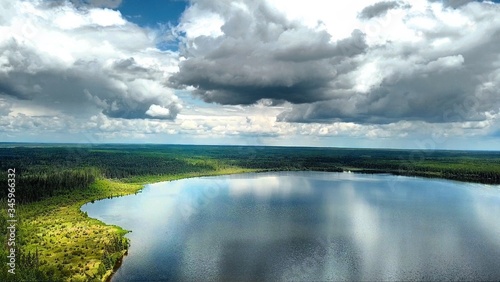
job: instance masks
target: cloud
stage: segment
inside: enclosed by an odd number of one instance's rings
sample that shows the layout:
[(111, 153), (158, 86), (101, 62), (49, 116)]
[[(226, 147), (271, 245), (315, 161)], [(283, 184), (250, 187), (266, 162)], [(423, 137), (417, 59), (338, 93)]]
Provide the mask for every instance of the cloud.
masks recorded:
[(0, 97), (0, 116), (4, 116), (8, 115), (11, 111), (11, 103), (10, 103), (4, 99), (1, 99)]
[(163, 107), (155, 104), (151, 105), (146, 114), (147, 115), (154, 118), (163, 119), (171, 119), (175, 118), (180, 111), (180, 106), (174, 103), (172, 103), (167, 107)]
[[(80, 8), (80, 7), (87, 8), (109, 8), (113, 9), (117, 8), (122, 4), (122, 0), (69, 0), (75, 7)], [(63, 0), (52, 0), (47, 3), (47, 4), (51, 6), (64, 5), (69, 1)]]
[(379, 2), (364, 8), (360, 13), (359, 16), (362, 18), (368, 19), (387, 14), (388, 9), (389, 10), (400, 6), (401, 5), (397, 2), (393, 1), (382, 1), (384, 2)]
[[(129, 22), (117, 11), (111, 10), (119, 1), (12, 1), (0, 0), (0, 129), (3, 140), (118, 142), (134, 142), (295, 145), (442, 148), (448, 145), (468, 149), (472, 139), (478, 142), (477, 148), (497, 148), (500, 111), (500, 58), (497, 53), (500, 40), (500, 13), (498, 3), (470, 1), (390, 1), (362, 0), (345, 3), (321, 0), (295, 1), (282, 0), (234, 1), (192, 0), (175, 30), (147, 30)], [(159, 37), (167, 31), (182, 42), (178, 52), (158, 50)]]
[(475, 0), (440, 0), (438, 1), (442, 1), (445, 6), (454, 7), (452, 8), (457, 8), (461, 6), (474, 1)]
[(277, 145), (328, 146), (398, 147), (426, 149), (446, 148), (446, 144), (455, 140), (457, 135), (464, 139), (463, 143), (454, 147), (462, 149), (471, 149), (471, 142), (478, 148), (496, 148), (498, 141), (495, 135), (499, 127), (497, 122), (500, 115), (490, 115), (486, 121), (438, 123), (428, 123), (421, 121), (400, 121), (388, 124), (362, 124), (351, 122), (333, 122), (326, 124), (310, 122), (306, 123), (289, 123), (276, 121), (276, 115), (290, 108), (289, 104), (274, 106), (261, 102), (257, 105), (243, 106), (221, 106), (216, 108), (207, 106), (185, 108), (174, 120), (112, 118), (101, 113), (88, 117), (80, 117), (69, 114), (52, 115), (44, 108), (35, 109), (31, 106), (29, 113), (25, 109), (14, 106), (9, 110), (9, 114), (0, 116), (0, 134), (4, 141), (12, 141), (21, 140), (37, 142), (41, 141), (50, 142), (83, 142), (97, 143), (102, 142), (131, 142), (209, 144), (244, 144)]
[[(366, 47), (363, 34), (355, 29), (348, 38), (332, 42), (331, 35), (321, 27), (309, 27), (288, 19), (276, 8), (262, 1), (250, 2), (239, 1), (223, 4), (201, 1), (197, 1), (184, 14), (180, 29), (188, 35), (181, 53), (186, 59), (181, 61), (179, 65), (180, 71), (170, 78), (172, 85), (179, 88), (190, 86), (196, 87), (195, 94), (207, 102), (214, 102), (222, 104), (252, 104), (263, 98), (296, 103), (304, 103), (327, 99), (336, 82), (332, 77), (341, 74), (344, 70), (335, 66), (344, 64), (344, 69), (353, 68), (346, 62), (364, 51)], [(216, 28), (200, 31), (196, 22), (198, 18), (211, 19), (214, 24), (224, 22), (219, 28), (221, 33), (215, 33)], [(207, 15), (201, 16), (203, 9), (207, 9)]]
[[(382, 45), (368, 49), (360, 58), (360, 67), (345, 77), (348, 81), (354, 81), (354, 92), (344, 99), (333, 99), (323, 103), (317, 102), (306, 105), (296, 105), (292, 111), (280, 115), (278, 120), (302, 122), (341, 120), (362, 123), (389, 123), (401, 120), (420, 120), (430, 122), (445, 122), (485, 120), (488, 114), (498, 113), (500, 106), (499, 86), (500, 79), (497, 67), (500, 61), (494, 46), (500, 45), (500, 26), (498, 21), (492, 20), (500, 15), (498, 7), (491, 9), (490, 4), (475, 3), (464, 7), (459, 11), (447, 10), (437, 6), (419, 18), (410, 18), (409, 25), (418, 34), (415, 42), (386, 42)], [(439, 26), (438, 31), (430, 26)]]
[[(69, 114), (77, 116), (90, 116), (100, 112), (115, 118), (138, 119), (148, 118), (165, 119), (174, 119), (181, 108), (180, 101), (164, 83), (170, 74), (177, 69), (177, 55), (171, 52), (163, 52), (155, 49), (155, 40), (139, 27), (126, 21), (117, 10), (95, 8), (77, 9), (67, 2), (54, 6), (46, 7), (45, 2), (33, 1), (18, 1), (4, 7), (7, 16), (1, 18), (0, 55), (0, 95), (18, 99), (17, 103), (26, 107), (30, 105), (52, 109), (61, 114)], [(163, 115), (151, 109), (164, 109)], [(84, 3), (95, 4), (98, 2), (92, 1)]]
[[(500, 46), (500, 6), (491, 2), (472, 2), (462, 6), (457, 2), (400, 1), (396, 2), (362, 1), (352, 4), (315, 1), (305, 7), (298, 4), (284, 4), (279, 1), (248, 1), (214, 2), (198, 0), (183, 15), (179, 29), (184, 34), (179, 71), (170, 78), (170, 84), (177, 88), (194, 87), (194, 95), (206, 101), (227, 105), (248, 105), (267, 98), (274, 104), (289, 102), (293, 104), (291, 109), (278, 115), (278, 120), (284, 122), (316, 123), (351, 122), (366, 124), (387, 124), (405, 120), (443, 123), (487, 120), (487, 115), (500, 112), (500, 104), (498, 67), (500, 60), (496, 46)], [(330, 15), (322, 11), (332, 11)]]

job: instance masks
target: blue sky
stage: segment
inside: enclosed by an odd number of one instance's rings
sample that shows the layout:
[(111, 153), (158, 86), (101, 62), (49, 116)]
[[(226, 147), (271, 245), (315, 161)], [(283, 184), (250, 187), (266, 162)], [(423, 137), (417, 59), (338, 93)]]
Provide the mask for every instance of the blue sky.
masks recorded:
[(181, 0), (170, 1), (160, 0), (147, 0), (147, 2), (134, 0), (124, 0), (121, 5), (117, 8), (125, 18), (135, 23), (144, 27), (155, 27), (159, 24), (163, 24), (170, 23), (176, 26), (179, 22), (179, 19), (182, 13), (188, 6), (188, 2)]
[[(155, 29), (168, 34), (170, 30), (169, 27), (178, 25), (181, 15), (188, 6), (188, 1), (180, 0), (148, 0), (146, 5), (143, 1), (131, 0), (123, 0), (120, 6), (116, 7), (127, 20), (145, 28), (151, 29)], [(162, 50), (170, 50), (177, 51), (178, 49), (179, 42), (173, 39), (161, 40), (155, 45)]]
[(0, 0), (0, 138), (0, 142), (47, 142), (221, 144), (398, 148), (498, 150), (500, 126), (500, 79), (498, 47), (500, 43), (500, 6), (498, 2), (412, 0), (392, 1), (362, 0), (353, 2), (264, 0), (208, 1), (67, 0)]

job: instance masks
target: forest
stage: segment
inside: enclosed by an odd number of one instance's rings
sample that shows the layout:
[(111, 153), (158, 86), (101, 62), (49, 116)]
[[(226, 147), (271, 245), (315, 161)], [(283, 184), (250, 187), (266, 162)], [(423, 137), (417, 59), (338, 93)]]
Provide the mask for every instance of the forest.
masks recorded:
[[(15, 168), (18, 173), (17, 194), (20, 202), (30, 202), (60, 194), (66, 193), (75, 189), (85, 189), (98, 178), (119, 179), (126, 181), (139, 176), (156, 176), (209, 171), (232, 167), (261, 170), (295, 170), (342, 171), (348, 170), (369, 173), (389, 173), (403, 175), (444, 178), (465, 181), (492, 184), (500, 184), (500, 152), (464, 151), (433, 151), (399, 150), (321, 148), (279, 147), (239, 146), (193, 146), (171, 145), (103, 145), (17, 146), (4, 144), (0, 149), (0, 169), (5, 172), (10, 168)], [(6, 183), (7, 174), (3, 173), (0, 177), (1, 183)], [(6, 197), (7, 190), (3, 189), (1, 197)]]
[(398, 175), (441, 178), (462, 181), (490, 184), (500, 184), (500, 152), (474, 151), (398, 150), (329, 148), (293, 147), (162, 145), (110, 144), (85, 145), (79, 144), (34, 144), (0, 143), (0, 181), (4, 187), (0, 196), (1, 213), (0, 220), (0, 235), (4, 246), (0, 251), (0, 255), (5, 259), (7, 255), (7, 221), (8, 169), (15, 169), (16, 175), (15, 197), (19, 223), (16, 246), (18, 270), (16, 275), (7, 275), (7, 268), (4, 262), (0, 281), (101, 281), (107, 279), (127, 249), (129, 241), (123, 236), (127, 231), (115, 226), (108, 226), (79, 211), (82, 204), (100, 199), (135, 193), (146, 183), (205, 175), (213, 175), (245, 172), (303, 170), (340, 172), (347, 171), (362, 173), (388, 173)]

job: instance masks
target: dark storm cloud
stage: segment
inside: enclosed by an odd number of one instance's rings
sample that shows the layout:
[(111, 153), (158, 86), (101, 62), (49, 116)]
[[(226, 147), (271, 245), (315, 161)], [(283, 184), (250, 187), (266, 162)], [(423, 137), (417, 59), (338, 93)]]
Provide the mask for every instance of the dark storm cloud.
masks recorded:
[[(251, 104), (262, 99), (274, 101), (287, 101), (293, 104), (292, 109), (278, 116), (278, 121), (295, 122), (333, 122), (338, 121), (375, 124), (393, 123), (403, 120), (439, 123), (484, 120), (500, 111), (500, 79), (498, 49), (500, 45), (500, 24), (494, 20), (500, 16), (500, 9), (485, 3), (462, 5), (456, 1), (450, 1), (445, 5), (458, 8), (454, 11), (429, 6), (425, 9), (413, 7), (403, 1), (377, 2), (359, 11), (358, 20), (369, 26), (375, 24), (382, 25), (378, 18), (389, 17), (381, 23), (388, 25), (405, 25), (398, 30), (408, 30), (398, 38), (382, 41), (376, 36), (387, 36), (384, 26), (374, 34), (370, 34), (372, 42), (369, 47), (366, 33), (356, 30), (347, 38), (335, 41), (319, 21), (317, 28), (289, 19), (261, 1), (253, 2), (237, 1), (238, 5), (213, 5), (206, 1), (194, 1), (193, 10), (199, 15), (203, 9), (209, 10), (212, 17), (215, 13), (222, 21), (219, 34), (188, 36), (184, 39), (183, 54), (186, 58), (179, 64), (179, 72), (172, 76), (170, 83), (176, 87), (195, 86), (193, 93), (208, 102), (223, 104)], [(386, 11), (399, 7), (404, 20), (395, 20)], [(185, 23), (194, 19), (183, 18)], [(456, 13), (445, 16), (440, 13)]]
[(239, 54), (225, 58), (217, 58), (216, 63), (206, 58), (194, 58), (183, 61), (180, 65), (180, 73), (172, 77), (170, 81), (177, 85), (192, 85), (197, 88), (194, 92), (208, 102), (214, 102), (222, 104), (251, 104), (263, 98), (288, 101), (294, 103), (305, 103), (328, 99), (333, 77), (352, 68), (352, 66), (347, 66), (343, 69), (333, 67), (343, 58), (334, 58), (318, 60), (310, 60), (306, 62), (290, 60), (290, 58), (284, 58), (283, 52), (280, 59), (273, 58), (274, 54), (263, 54), (254, 58), (244, 58), (242, 62), (237, 60), (244, 54)]
[(365, 8), (360, 12), (359, 17), (367, 19), (373, 18), (379, 16), (386, 14), (388, 10), (401, 6), (398, 2), (394, 1), (383, 1), (385, 2), (380, 2)]
[[(396, 83), (385, 81), (376, 89), (367, 93), (357, 93), (346, 99), (339, 99), (305, 105), (296, 105), (291, 112), (282, 113), (277, 119), (281, 121), (296, 122), (317, 122), (342, 121), (360, 123), (382, 124), (396, 122), (402, 120), (423, 120), (429, 122), (452, 122), (469, 120), (484, 120), (484, 116), (478, 113), (481, 106), (476, 97), (469, 95), (474, 91), (472, 81), (468, 76), (468, 72), (456, 73), (452, 70), (444, 73), (430, 72), (425, 74), (399, 78)], [(445, 85), (442, 81), (449, 81), (459, 79), (452, 85)]]
[[(338, 99), (302, 105), (295, 105), (291, 111), (285, 112), (278, 116), (278, 121), (297, 122), (320, 122), (343, 121), (359, 123), (382, 124), (397, 122), (401, 120), (415, 121), (420, 120), (433, 123), (475, 121), (481, 121), (487, 119), (487, 114), (496, 113), (500, 108), (500, 75), (491, 75), (496, 71), (491, 62), (494, 58), (494, 48), (500, 42), (494, 35), (491, 40), (482, 45), (456, 56), (443, 57), (425, 64), (414, 66), (415, 70), (404, 75), (405, 69), (386, 77), (379, 86), (366, 93), (354, 93), (347, 99)], [(480, 87), (487, 84), (490, 87)]]
[[(336, 66), (364, 52), (367, 46), (364, 39), (364, 34), (355, 30), (350, 37), (333, 43), (331, 37), (325, 30), (311, 28), (289, 20), (277, 11), (273, 9), (263, 1), (248, 3), (247, 9), (238, 9), (231, 5), (214, 5), (209, 8), (218, 12), (226, 21), (221, 27), (222, 35), (215, 37), (201, 35), (187, 40), (181, 50), (186, 59), (179, 64), (180, 71), (170, 78), (171, 85), (180, 88), (188, 86), (197, 87), (194, 93), (206, 101), (222, 104), (251, 104), (263, 98), (288, 101), (294, 103), (307, 103), (325, 99), (329, 97), (335, 77), (342, 71)], [(200, 2), (205, 6), (211, 4), (207, 2)]]
[(15, 85), (11, 83), (13, 82), (6, 78), (0, 78), (0, 95), (14, 96), (15, 97), (19, 99), (29, 99), (31, 95), (30, 95), (32, 91), (28, 91), (30, 90), (24, 88), (23, 85)]

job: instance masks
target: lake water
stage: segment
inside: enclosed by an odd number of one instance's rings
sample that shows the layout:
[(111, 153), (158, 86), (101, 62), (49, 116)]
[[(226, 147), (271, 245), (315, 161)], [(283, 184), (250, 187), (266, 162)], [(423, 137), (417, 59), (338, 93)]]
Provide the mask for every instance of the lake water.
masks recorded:
[(387, 280), (500, 280), (500, 187), (449, 181), (384, 175), (308, 172), (281, 172), (195, 178), (149, 185), (139, 194), (99, 201), (82, 207), (90, 216), (132, 231), (127, 235), (131, 240), (130, 252), (111, 281), (224, 281)]

